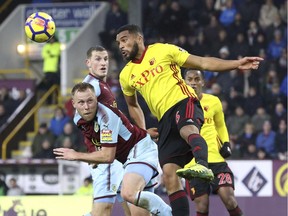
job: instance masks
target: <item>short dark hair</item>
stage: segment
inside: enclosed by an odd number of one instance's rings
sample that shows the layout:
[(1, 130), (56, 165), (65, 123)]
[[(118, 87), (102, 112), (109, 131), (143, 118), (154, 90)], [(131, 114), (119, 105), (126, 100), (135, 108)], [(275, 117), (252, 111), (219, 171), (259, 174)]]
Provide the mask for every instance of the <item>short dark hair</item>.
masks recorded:
[(94, 93), (95, 91), (93, 85), (92, 85), (89, 83), (82, 82), (80, 83), (79, 83), (75, 85), (74, 86), (71, 91), (72, 96), (74, 96), (76, 91), (83, 92), (87, 90), (87, 89), (91, 89)]
[(94, 47), (90, 47), (87, 52), (86, 55), (87, 53), (87, 58), (90, 58), (92, 56), (92, 52), (95, 51), (100, 51), (98, 52), (107, 51), (105, 48), (99, 45), (98, 45)]
[(186, 68), (183, 72), (182, 77), (183, 75), (184, 80), (185, 78), (185, 77), (187, 74), (187, 72), (192, 71), (199, 71), (201, 73), (202, 79), (205, 79), (204, 72), (200, 70), (190, 68)]
[(116, 34), (116, 35), (120, 33), (121, 32), (128, 30), (129, 33), (135, 34), (139, 34), (143, 36), (143, 33), (141, 29), (138, 25), (134, 24), (126, 24), (128, 25), (121, 26), (121, 27), (117, 29)]

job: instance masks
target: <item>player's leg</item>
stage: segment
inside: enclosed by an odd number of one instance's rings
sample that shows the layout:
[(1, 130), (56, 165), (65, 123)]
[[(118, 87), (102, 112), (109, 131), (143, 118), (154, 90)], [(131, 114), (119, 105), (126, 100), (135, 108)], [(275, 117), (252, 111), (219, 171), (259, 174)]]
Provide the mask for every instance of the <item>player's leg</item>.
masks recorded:
[(168, 164), (164, 164), (162, 168), (163, 172), (163, 182), (165, 186), (169, 199), (172, 210), (174, 216), (189, 216), (189, 204), (187, 196), (185, 192), (180, 178), (176, 175), (176, 171), (181, 168), (180, 166), (174, 163), (166, 163)]
[(225, 187), (220, 187), (218, 190), (218, 194), (220, 197), (223, 203), (228, 211), (230, 215), (231, 216), (241, 216), (243, 215), (242, 211), (239, 207), (236, 199), (234, 193), (234, 189), (230, 186), (223, 186)]
[[(186, 180), (186, 190), (192, 201), (194, 201), (195, 205), (196, 212), (196, 216), (208, 216), (209, 210), (209, 201), (210, 187), (210, 183), (203, 179), (197, 178), (195, 178), (191, 180), (190, 181)], [(213, 179), (212, 183), (214, 181)]]
[(125, 173), (122, 182), (121, 191), (121, 195), (123, 199), (139, 207), (146, 209), (151, 213), (161, 216), (167, 216), (172, 215), (170, 206), (165, 203), (159, 196), (154, 193), (147, 191), (143, 191), (145, 186), (148, 184), (151, 179), (155, 174), (155, 171), (149, 166), (145, 164), (137, 164), (129, 164), (125, 169)]
[(93, 205), (91, 214), (92, 216), (101, 215), (109, 216), (112, 214), (113, 206), (116, 200), (117, 191), (114, 189), (119, 187), (122, 179), (124, 171), (122, 163), (116, 160), (111, 164), (99, 164), (95, 169), (91, 164), (90, 169), (93, 181)]
[(209, 181), (213, 180), (214, 176), (212, 171), (208, 167), (208, 161), (207, 163), (208, 155), (208, 149), (207, 144), (203, 137), (200, 134), (200, 129), (204, 121), (203, 112), (199, 101), (194, 101), (196, 100), (192, 98), (187, 99), (189, 100), (184, 100), (177, 109), (175, 118), (176, 122), (180, 135), (186, 142), (191, 148), (194, 157), (196, 162), (196, 164), (190, 167), (185, 168), (177, 170), (177, 175), (184, 178), (189, 179), (189, 180), (196, 177), (205, 179)]
[(213, 164), (209, 165), (215, 174), (215, 179), (213, 180), (213, 184), (211, 184), (213, 192), (218, 194), (226, 208), (231, 216), (239, 216), (243, 215), (242, 211), (238, 206), (238, 204), (234, 194), (234, 176), (232, 172), (228, 166), (226, 162), (221, 163)]
[(91, 216), (97, 216), (99, 215), (104, 216), (110, 216), (112, 215), (113, 205), (115, 203), (103, 202), (96, 202), (98, 203), (94, 203), (92, 209)]

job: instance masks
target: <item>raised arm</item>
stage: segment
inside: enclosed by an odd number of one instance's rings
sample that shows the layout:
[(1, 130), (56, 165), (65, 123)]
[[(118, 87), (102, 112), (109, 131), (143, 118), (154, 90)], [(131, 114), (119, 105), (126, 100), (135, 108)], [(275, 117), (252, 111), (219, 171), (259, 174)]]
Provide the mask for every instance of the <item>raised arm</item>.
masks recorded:
[(236, 60), (224, 60), (219, 58), (211, 57), (202, 57), (194, 55), (190, 55), (187, 59), (185, 63), (183, 65), (184, 68), (190, 68), (202, 70), (216, 71), (220, 72), (229, 70), (238, 69), (244, 70), (245, 69), (258, 69), (260, 63), (263, 59), (264, 58), (256, 57), (246, 57)]

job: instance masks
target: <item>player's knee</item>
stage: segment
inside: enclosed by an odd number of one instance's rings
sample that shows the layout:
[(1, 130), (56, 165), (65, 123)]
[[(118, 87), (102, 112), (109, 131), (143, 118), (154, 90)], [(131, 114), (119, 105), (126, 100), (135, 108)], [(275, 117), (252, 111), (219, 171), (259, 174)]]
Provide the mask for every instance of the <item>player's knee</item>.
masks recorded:
[(236, 208), (237, 206), (238, 205), (236, 200), (234, 196), (230, 196), (229, 198), (224, 201), (225, 203), (226, 208), (229, 210)]
[(198, 128), (194, 125), (185, 125), (187, 126), (183, 126), (180, 130), (180, 135), (187, 143), (188, 141), (188, 137), (192, 134), (199, 134), (199, 132)]
[(176, 174), (176, 170), (178, 169), (173, 169), (171, 166), (171, 170), (169, 167), (166, 167), (166, 170), (164, 167), (163, 172), (163, 182), (168, 193), (170, 194), (176, 191), (183, 189), (182, 184), (180, 179)]
[(136, 192), (131, 190), (123, 190), (122, 188), (121, 193), (121, 195), (124, 200), (131, 203), (135, 203), (134, 202), (136, 198)]

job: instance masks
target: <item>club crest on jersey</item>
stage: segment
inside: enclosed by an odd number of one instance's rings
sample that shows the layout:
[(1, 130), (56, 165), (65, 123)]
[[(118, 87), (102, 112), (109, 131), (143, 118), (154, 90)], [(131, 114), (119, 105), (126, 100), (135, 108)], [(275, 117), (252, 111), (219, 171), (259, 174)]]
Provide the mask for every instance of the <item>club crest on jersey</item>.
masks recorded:
[(176, 123), (177, 125), (180, 119), (179, 111), (178, 110), (175, 116)]
[(149, 63), (150, 65), (154, 65), (155, 61), (156, 61), (155, 58), (153, 58), (149, 60)]
[(135, 75), (133, 73), (130, 78), (132, 81), (135, 77)]
[(205, 106), (203, 107), (204, 111), (206, 111), (207, 112), (209, 108), (209, 106)]
[(99, 126), (97, 122), (94, 122), (94, 131), (97, 133), (99, 130)]
[(108, 142), (112, 141), (112, 130), (107, 129), (103, 129), (102, 131), (101, 129), (101, 140), (104, 142)]

